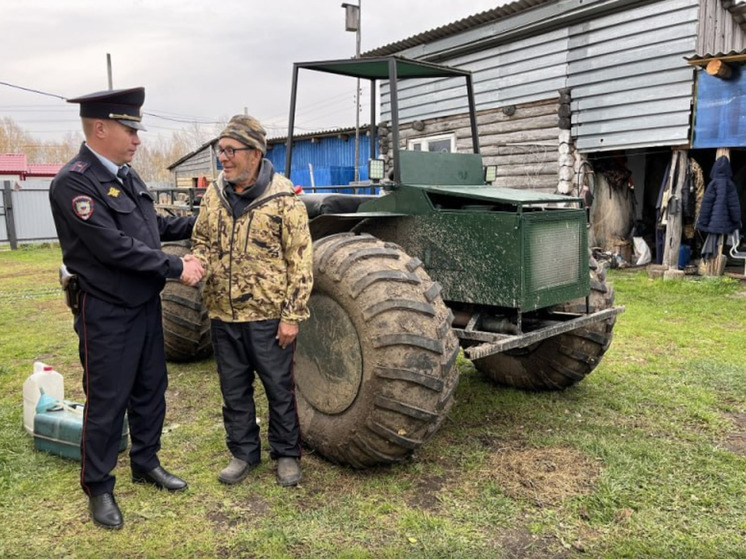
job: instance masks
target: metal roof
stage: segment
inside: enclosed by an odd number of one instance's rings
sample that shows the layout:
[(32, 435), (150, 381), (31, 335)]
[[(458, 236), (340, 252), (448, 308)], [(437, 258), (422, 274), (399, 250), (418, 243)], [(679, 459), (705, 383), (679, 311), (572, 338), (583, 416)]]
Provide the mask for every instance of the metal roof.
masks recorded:
[(499, 7), (481, 12), (442, 26), (412, 36), (408, 38), (373, 49), (362, 54), (364, 57), (390, 55), (414, 47), (457, 34), (461, 32), (527, 11), (537, 7), (556, 2), (558, 0), (518, 0)]
[(741, 0), (721, 0), (722, 5), (732, 14), (735, 20), (743, 31), (746, 32), (746, 3)]
[(16, 154), (7, 153), (3, 154), (0, 154), (0, 173), (25, 173), (27, 170), (27, 158), (25, 154)]
[[(292, 138), (296, 141), (305, 140), (313, 138), (331, 137), (355, 135), (355, 126), (352, 127), (345, 127), (326, 129), (322, 129), (310, 132), (300, 133), (294, 133)], [(267, 144), (284, 144), (287, 139), (287, 135), (277, 136), (267, 137)], [(367, 124), (360, 124), (359, 128), (360, 134), (367, 134), (371, 126)]]
[(55, 176), (63, 166), (63, 164), (29, 164), (27, 176)]
[(396, 56), (382, 56), (351, 59), (294, 63), (295, 67), (334, 74), (373, 80), (386, 80), (390, 78), (391, 63), (395, 65), (397, 79), (461, 77), (466, 76), (472, 73), (467, 70)]
[(28, 164), (26, 154), (12, 153), (0, 154), (0, 175), (16, 174), (21, 176), (22, 180), (28, 177), (54, 177), (64, 164)]
[(721, 60), (725, 62), (742, 62), (746, 61), (746, 49), (739, 51), (730, 51), (726, 53), (721, 52), (715, 53), (707, 53), (700, 55), (699, 54), (688, 57), (683, 58), (688, 61), (690, 65), (701, 66), (705, 65), (712, 60)]
[[(297, 141), (320, 137), (330, 137), (355, 134), (355, 127), (338, 128), (321, 130), (300, 134), (294, 134), (293, 138)], [(219, 138), (216, 137), (204, 143), (199, 147), (183, 156), (173, 163), (166, 168), (171, 170), (185, 161), (193, 157), (200, 152), (217, 142)], [(267, 137), (266, 141), (268, 145), (284, 144), (287, 139), (287, 135), (283, 136)], [(360, 124), (359, 128), (360, 134), (367, 134), (370, 128), (370, 124)]]

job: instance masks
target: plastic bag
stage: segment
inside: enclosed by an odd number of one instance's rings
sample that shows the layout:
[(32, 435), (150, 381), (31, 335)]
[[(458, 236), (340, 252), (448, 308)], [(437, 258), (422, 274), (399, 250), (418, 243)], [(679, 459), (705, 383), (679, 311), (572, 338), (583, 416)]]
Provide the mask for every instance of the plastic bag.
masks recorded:
[(635, 259), (635, 265), (638, 266), (646, 265), (651, 262), (651, 253), (649, 247), (642, 237), (633, 237), (633, 247)]

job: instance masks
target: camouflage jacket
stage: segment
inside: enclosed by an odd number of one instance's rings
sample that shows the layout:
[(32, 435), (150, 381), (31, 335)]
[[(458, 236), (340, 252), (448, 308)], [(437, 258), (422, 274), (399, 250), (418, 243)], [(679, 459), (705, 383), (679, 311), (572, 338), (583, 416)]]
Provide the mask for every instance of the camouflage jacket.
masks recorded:
[(278, 318), (285, 322), (296, 323), (309, 317), (307, 304), (312, 288), (312, 244), (305, 205), (294, 194), (292, 183), (281, 175), (274, 173), (265, 191), (252, 201), (241, 215), (234, 219), (232, 210), (225, 195), (226, 185), (222, 171), (216, 182), (212, 183), (204, 195), (192, 235), (192, 252), (205, 266), (203, 299), (211, 318), (229, 322), (246, 322)]

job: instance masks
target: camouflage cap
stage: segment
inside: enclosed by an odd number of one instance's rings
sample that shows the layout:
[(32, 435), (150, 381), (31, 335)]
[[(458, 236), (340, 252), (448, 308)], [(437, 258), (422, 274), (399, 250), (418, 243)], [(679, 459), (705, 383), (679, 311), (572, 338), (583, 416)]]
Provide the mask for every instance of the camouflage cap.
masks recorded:
[(232, 138), (249, 147), (259, 150), (266, 155), (266, 131), (260, 123), (254, 117), (246, 115), (236, 115), (232, 117), (227, 125), (219, 135), (219, 139), (224, 138)]

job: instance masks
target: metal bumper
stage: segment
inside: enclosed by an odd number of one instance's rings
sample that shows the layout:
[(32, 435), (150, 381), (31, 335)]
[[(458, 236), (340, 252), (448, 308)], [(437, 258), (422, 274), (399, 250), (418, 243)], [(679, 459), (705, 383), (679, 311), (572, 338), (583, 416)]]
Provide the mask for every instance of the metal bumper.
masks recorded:
[(459, 339), (480, 342), (476, 345), (471, 346), (464, 349), (465, 356), (472, 360), (482, 358), (509, 350), (524, 347), (548, 338), (586, 326), (593, 323), (608, 320), (625, 311), (624, 305), (607, 309), (591, 314), (577, 315), (566, 313), (556, 313), (558, 320), (547, 326), (527, 333), (519, 334), (502, 334), (475, 330), (454, 328), (455, 333)]

